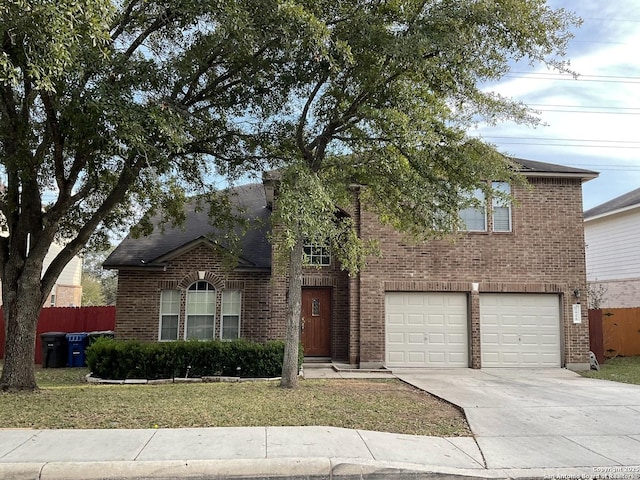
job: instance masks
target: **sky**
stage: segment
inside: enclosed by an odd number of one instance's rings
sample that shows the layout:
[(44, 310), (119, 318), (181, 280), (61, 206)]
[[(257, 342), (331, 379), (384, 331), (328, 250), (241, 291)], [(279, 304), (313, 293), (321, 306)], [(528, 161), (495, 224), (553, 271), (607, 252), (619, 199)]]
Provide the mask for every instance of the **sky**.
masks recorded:
[(598, 178), (583, 184), (583, 203), (585, 210), (640, 187), (640, 0), (548, 0), (550, 6), (573, 11), (583, 19), (583, 25), (574, 31), (574, 38), (570, 41), (566, 57), (570, 62), (570, 68), (579, 74), (577, 79), (565, 74), (559, 74), (543, 66), (515, 65), (511, 72), (496, 84), (488, 88), (496, 92), (522, 101), (538, 111), (544, 125), (535, 128), (513, 124), (503, 124), (493, 127), (481, 127), (469, 133), (478, 135), (497, 146), (500, 151), (516, 157), (592, 170), (600, 173)]

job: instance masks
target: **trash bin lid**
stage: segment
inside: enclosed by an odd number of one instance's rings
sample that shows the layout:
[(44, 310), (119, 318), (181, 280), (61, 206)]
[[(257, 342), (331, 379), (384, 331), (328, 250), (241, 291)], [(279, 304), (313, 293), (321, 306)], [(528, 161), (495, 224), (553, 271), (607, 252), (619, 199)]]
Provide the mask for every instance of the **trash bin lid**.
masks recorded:
[(53, 337), (51, 338), (64, 337), (68, 334), (65, 332), (44, 332), (46, 333), (41, 333), (40, 336), (42, 338)]
[(85, 340), (87, 336), (87, 333), (83, 332), (76, 332), (72, 333), (67, 333), (66, 335), (66, 339), (71, 342), (76, 342)]

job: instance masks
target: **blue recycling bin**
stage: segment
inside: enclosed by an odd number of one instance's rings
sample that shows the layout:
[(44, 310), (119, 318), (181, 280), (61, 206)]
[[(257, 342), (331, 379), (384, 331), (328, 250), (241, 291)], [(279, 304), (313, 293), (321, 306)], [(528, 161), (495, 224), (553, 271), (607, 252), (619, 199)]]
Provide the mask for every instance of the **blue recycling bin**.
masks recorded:
[(68, 347), (68, 352), (67, 361), (68, 367), (84, 367), (86, 364), (86, 354), (85, 354), (87, 338), (87, 333), (81, 332), (74, 333), (68, 333), (66, 336)]

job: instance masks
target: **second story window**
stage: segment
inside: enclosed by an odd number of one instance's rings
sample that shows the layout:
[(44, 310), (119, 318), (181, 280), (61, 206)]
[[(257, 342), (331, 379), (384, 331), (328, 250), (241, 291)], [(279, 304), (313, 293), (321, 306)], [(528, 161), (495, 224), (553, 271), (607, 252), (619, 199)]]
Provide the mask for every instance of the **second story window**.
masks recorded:
[(467, 231), (484, 232), (487, 230), (487, 214), (485, 206), (485, 197), (484, 192), (480, 189), (476, 189), (470, 197), (478, 202), (478, 206), (472, 206), (460, 210), (460, 217)]
[(316, 266), (330, 266), (331, 260), (330, 250), (328, 246), (306, 245), (305, 244), (304, 249), (305, 263)]
[[(511, 205), (509, 201), (494, 195), (492, 202), (492, 209), (493, 231), (496, 232), (512, 232)], [(511, 191), (509, 183), (503, 182), (493, 182), (492, 185), (493, 190), (509, 195)]]

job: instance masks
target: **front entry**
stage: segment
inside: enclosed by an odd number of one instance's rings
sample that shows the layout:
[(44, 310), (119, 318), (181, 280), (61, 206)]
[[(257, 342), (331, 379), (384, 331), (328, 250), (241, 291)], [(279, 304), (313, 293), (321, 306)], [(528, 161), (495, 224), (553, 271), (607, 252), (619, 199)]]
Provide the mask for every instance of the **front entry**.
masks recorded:
[(301, 338), (305, 356), (329, 357), (331, 354), (331, 321), (332, 316), (331, 299), (331, 288), (302, 288)]

